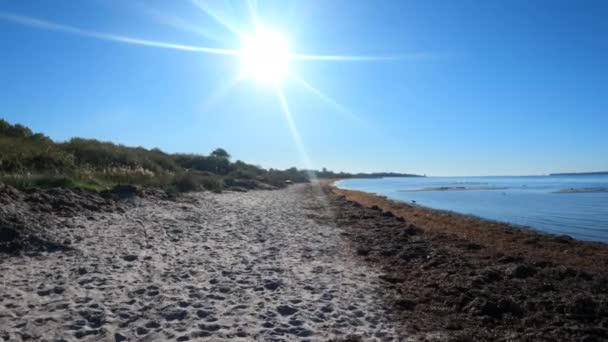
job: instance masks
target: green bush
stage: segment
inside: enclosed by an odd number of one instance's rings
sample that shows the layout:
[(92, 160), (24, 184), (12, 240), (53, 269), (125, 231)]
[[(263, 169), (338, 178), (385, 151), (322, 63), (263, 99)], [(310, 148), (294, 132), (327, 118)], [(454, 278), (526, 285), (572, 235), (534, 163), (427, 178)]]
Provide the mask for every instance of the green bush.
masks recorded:
[(73, 138), (69, 142), (61, 144), (62, 148), (73, 155), (78, 165), (91, 167), (99, 170), (111, 167), (117, 167), (133, 169), (141, 169), (148, 170), (152, 172), (175, 171), (179, 170), (178, 166), (170, 155), (166, 154), (158, 149), (147, 150), (141, 147), (128, 147), (107, 142), (102, 142), (92, 139)]
[(192, 173), (187, 172), (176, 176), (172, 184), (179, 192), (186, 192), (197, 191), (201, 190), (201, 184), (198, 176)]
[(131, 184), (155, 187), (183, 192), (205, 190), (221, 192), (224, 187), (233, 187), (243, 189), (254, 189), (260, 187), (260, 182), (279, 187), (285, 186), (288, 180), (292, 182), (308, 182), (306, 172), (293, 168), (283, 171), (263, 168), (240, 161), (231, 162), (229, 153), (221, 148), (216, 149), (208, 156), (192, 154), (168, 154), (156, 148), (150, 150), (140, 147), (129, 147), (117, 144), (90, 139), (74, 138), (64, 143), (56, 143), (43, 134), (32, 132), (29, 128), (18, 124), (13, 125), (0, 118), (0, 180), (21, 187), (75, 187), (93, 190), (103, 190), (118, 184)]
[(221, 181), (218, 177), (214, 177), (210, 176), (211, 177), (206, 177), (202, 178), (201, 183), (204, 189), (208, 190), (213, 192), (220, 193), (223, 189)]

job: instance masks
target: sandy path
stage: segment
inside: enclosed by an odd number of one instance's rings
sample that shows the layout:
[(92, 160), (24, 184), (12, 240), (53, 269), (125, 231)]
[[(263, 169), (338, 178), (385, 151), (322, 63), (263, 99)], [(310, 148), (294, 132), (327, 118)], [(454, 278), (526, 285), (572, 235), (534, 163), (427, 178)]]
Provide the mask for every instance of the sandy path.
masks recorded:
[(395, 333), (382, 299), (382, 287), (376, 271), (356, 263), (340, 228), (336, 227), (318, 197), (312, 195), (308, 186), (294, 186), (284, 190), (217, 194), (202, 193), (189, 196), (189, 202), (173, 202), (138, 198), (125, 213), (102, 213), (68, 219), (64, 233), (71, 236), (77, 250), (34, 257), (2, 257), (0, 264), (0, 339), (15, 341), (31, 339), (52, 341), (89, 340), (178, 340), (323, 340), (355, 334), (366, 339), (392, 340)]

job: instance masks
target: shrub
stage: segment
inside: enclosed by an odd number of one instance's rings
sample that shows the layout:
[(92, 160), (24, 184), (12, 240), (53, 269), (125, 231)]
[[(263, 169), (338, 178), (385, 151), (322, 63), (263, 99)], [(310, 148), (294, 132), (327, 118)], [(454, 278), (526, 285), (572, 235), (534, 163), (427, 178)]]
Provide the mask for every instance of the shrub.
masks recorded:
[(219, 193), (222, 191), (222, 185), (220, 179), (216, 177), (204, 177), (201, 182), (204, 189), (214, 192)]
[(90, 139), (75, 138), (63, 143), (56, 143), (43, 134), (32, 132), (29, 128), (18, 124), (13, 125), (0, 118), (0, 180), (21, 187), (43, 186), (48, 187), (76, 187), (97, 190), (106, 189), (118, 184), (130, 184), (182, 191), (206, 190), (219, 192), (225, 187), (248, 189), (260, 188), (262, 182), (278, 187), (285, 186), (287, 180), (294, 182), (308, 182), (306, 172), (293, 168), (283, 171), (263, 168), (240, 161), (231, 162), (229, 153), (221, 148), (216, 149), (208, 156), (192, 154), (168, 154), (157, 148), (148, 150), (142, 147), (129, 147), (117, 144)]
[(176, 176), (173, 182), (173, 186), (180, 192), (188, 192), (201, 190), (201, 185), (198, 178), (195, 174), (187, 172), (183, 174)]

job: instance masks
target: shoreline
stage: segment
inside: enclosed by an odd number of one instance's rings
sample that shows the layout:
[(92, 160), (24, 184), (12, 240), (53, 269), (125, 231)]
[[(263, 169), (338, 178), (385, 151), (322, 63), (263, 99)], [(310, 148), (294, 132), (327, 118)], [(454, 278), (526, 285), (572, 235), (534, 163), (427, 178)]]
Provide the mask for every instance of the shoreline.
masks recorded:
[(349, 239), (362, 263), (386, 273), (382, 277), (387, 286), (387, 301), (401, 320), (404, 334), (412, 340), (467, 341), (526, 340), (560, 341), (564, 340), (599, 341), (608, 339), (608, 245), (598, 242), (577, 241), (569, 237), (544, 234), (477, 218), (399, 203), (376, 195), (355, 191), (339, 189), (328, 184), (326, 191), (335, 214), (338, 226), (346, 227)]
[(333, 193), (343, 196), (348, 200), (356, 202), (365, 207), (376, 207), (402, 218), (431, 233), (437, 233), (450, 234), (484, 246), (492, 246), (495, 253), (511, 254), (524, 257), (561, 263), (567, 266), (582, 267), (592, 272), (608, 270), (608, 244), (600, 241), (593, 241), (579, 240), (567, 235), (554, 234), (534, 229), (533, 227), (523, 226), (445, 210), (410, 204), (404, 201), (394, 200), (382, 195), (355, 190), (340, 189), (336, 184), (339, 180), (334, 180), (327, 185)]

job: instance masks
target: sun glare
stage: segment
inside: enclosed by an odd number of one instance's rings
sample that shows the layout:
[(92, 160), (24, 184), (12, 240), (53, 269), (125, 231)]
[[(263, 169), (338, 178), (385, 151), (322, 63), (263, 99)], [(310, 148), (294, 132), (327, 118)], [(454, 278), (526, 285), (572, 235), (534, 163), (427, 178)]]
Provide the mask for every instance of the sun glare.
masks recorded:
[(280, 33), (264, 29), (258, 29), (255, 34), (249, 37), (244, 41), (241, 53), (241, 76), (245, 78), (252, 78), (263, 83), (275, 84), (281, 82), (286, 76), (288, 72), (289, 62), (289, 53), (287, 41)]

